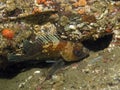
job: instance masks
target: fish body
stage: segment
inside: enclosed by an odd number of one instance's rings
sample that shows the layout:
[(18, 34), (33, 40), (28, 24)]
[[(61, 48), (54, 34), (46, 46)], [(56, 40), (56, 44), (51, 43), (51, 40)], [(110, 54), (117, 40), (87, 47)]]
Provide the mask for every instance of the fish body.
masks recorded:
[(76, 61), (80, 60), (85, 57), (88, 56), (88, 50), (86, 48), (85, 49), (81, 43), (74, 42), (66, 40), (63, 40), (58, 37), (58, 35), (47, 35), (45, 37), (45, 35), (38, 38), (32, 43), (31, 44), (28, 40), (24, 41), (23, 49), (24, 53), (23, 55), (14, 55), (12, 54), (8, 55), (8, 61), (12, 61), (17, 62), (29, 60), (42, 60), (40, 61), (47, 60), (57, 60), (61, 58), (66, 61), (68, 62), (72, 61)]

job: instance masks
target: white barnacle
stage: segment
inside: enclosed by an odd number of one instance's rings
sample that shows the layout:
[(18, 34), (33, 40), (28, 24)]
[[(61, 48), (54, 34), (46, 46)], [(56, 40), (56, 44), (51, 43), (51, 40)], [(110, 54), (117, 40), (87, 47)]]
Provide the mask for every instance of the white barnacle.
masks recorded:
[(76, 26), (74, 25), (69, 25), (69, 29), (76, 30)]

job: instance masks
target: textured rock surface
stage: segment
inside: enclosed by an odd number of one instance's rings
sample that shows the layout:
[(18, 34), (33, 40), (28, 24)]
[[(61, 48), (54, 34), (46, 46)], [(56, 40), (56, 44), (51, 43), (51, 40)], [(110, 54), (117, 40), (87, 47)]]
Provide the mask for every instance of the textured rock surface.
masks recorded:
[[(74, 63), (67, 65), (59, 70), (53, 75), (51, 79), (46, 81), (42, 83), (47, 75), (49, 67), (52, 65), (50, 64), (34, 62), (21, 63), (12, 65), (5, 69), (0, 69), (0, 90), (119, 90), (120, 86), (120, 53), (119, 55), (120, 47), (120, 17), (119, 19), (120, 13), (120, 1), (108, 0), (83, 0), (87, 2), (81, 5), (79, 4), (82, 0), (39, 0), (37, 0), (43, 2), (39, 4), (33, 0), (0, 0), (0, 32), (5, 28), (11, 28), (15, 33), (15, 37), (11, 40), (7, 39), (0, 33), (0, 63), (2, 63), (2, 60), (8, 60), (4, 57), (6, 57), (8, 53), (13, 53), (22, 54), (23, 45), (23, 41), (26, 39), (30, 40), (31, 42), (41, 35), (44, 35), (44, 33), (52, 34), (58, 32), (58, 33), (62, 39), (66, 39), (76, 41), (83, 41), (86, 39), (90, 39), (95, 40), (105, 35), (110, 33), (114, 33), (113, 37), (111, 42), (111, 36), (106, 38), (102, 38), (99, 42), (95, 41), (96, 44), (91, 43), (94, 42), (90, 40), (81, 43), (85, 46), (90, 49), (90, 56), (82, 61)], [(37, 20), (34, 16), (35, 13), (38, 12), (48, 11), (50, 10), (57, 10), (57, 13), (49, 16), (50, 15), (44, 14), (48, 17), (43, 17), (44, 15), (40, 16), (40, 19)], [(104, 47), (101, 51), (100, 47)], [(32, 14), (34, 17), (31, 18)], [(31, 15), (30, 17), (29, 19), (29, 15)], [(37, 21), (42, 20), (39, 22)], [(46, 2), (43, 1), (48, 1)]]

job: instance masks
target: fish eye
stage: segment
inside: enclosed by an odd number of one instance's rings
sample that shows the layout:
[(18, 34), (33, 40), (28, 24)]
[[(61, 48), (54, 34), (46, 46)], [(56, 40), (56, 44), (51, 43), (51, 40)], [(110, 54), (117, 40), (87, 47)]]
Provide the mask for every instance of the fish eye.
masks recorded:
[(79, 49), (74, 49), (73, 52), (75, 56), (80, 57), (83, 53), (81, 49), (77, 50)]

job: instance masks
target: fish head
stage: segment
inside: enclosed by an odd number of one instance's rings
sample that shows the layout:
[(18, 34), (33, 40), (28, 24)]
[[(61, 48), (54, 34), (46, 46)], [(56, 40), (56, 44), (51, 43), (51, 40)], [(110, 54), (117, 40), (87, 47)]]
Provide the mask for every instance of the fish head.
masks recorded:
[(80, 43), (75, 43), (73, 46), (73, 51), (72, 51), (74, 56), (76, 56), (79, 60), (89, 55), (89, 50), (86, 48)]
[(88, 56), (89, 54), (89, 50), (84, 47), (81, 43), (70, 42), (69, 41), (63, 50), (62, 49), (61, 55), (64, 60), (68, 62), (77, 61), (81, 60)]

